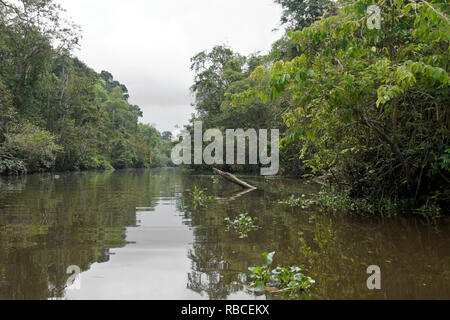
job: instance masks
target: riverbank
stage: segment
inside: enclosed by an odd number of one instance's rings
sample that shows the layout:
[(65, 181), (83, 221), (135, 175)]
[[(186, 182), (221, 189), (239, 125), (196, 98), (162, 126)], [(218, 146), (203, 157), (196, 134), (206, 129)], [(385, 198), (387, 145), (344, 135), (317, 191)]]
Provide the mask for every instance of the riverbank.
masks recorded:
[[(301, 195), (292, 194), (289, 199), (285, 199), (281, 202), (289, 207), (297, 207), (303, 209), (313, 207), (324, 213), (333, 213), (338, 212), (353, 215), (355, 214), (364, 216), (373, 215), (381, 215), (386, 217), (403, 216), (419, 216), (431, 223), (444, 217), (448, 216), (448, 204), (431, 201), (424, 203), (418, 203), (415, 199), (406, 197), (402, 198), (396, 197), (360, 197), (350, 196), (350, 191), (344, 189), (338, 190), (331, 184), (321, 177), (309, 174), (304, 178), (300, 178), (296, 176), (282, 175), (263, 177), (264, 181), (272, 181), (279, 178), (294, 179), (305, 182), (305, 181), (316, 183), (322, 187), (322, 191), (307, 198)], [(185, 167), (183, 171), (190, 174), (214, 174), (211, 169), (199, 168), (196, 169)], [(246, 173), (239, 170), (231, 172), (250, 181), (256, 177), (259, 177), (256, 170), (250, 173)]]

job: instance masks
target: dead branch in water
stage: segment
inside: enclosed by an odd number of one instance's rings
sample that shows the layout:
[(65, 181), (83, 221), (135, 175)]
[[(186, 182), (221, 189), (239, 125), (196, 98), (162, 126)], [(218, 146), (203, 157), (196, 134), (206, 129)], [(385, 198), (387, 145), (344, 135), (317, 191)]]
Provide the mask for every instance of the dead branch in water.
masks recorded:
[(246, 189), (257, 189), (257, 188), (251, 185), (246, 182), (239, 179), (233, 175), (229, 173), (223, 172), (215, 168), (213, 168), (213, 171), (227, 180), (240, 186)]

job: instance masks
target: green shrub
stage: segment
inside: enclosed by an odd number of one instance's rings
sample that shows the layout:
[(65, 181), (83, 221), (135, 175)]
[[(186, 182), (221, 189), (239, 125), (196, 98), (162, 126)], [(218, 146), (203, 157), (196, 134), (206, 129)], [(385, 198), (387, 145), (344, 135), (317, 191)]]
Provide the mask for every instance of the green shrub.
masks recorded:
[(114, 168), (113, 167), (105, 157), (100, 155), (95, 155), (97, 156), (92, 156), (87, 158), (86, 160), (82, 162), (81, 167), (83, 169), (91, 170), (92, 169), (110, 170), (114, 170)]
[(4, 148), (10, 154), (14, 157), (23, 160), (26, 164), (28, 171), (38, 171), (42, 169), (51, 169), (54, 165), (57, 153), (63, 149), (60, 146), (56, 144), (54, 136), (49, 132), (41, 129), (30, 123), (26, 122), (19, 127), (15, 128), (14, 132), (7, 135)]
[(26, 174), (27, 172), (26, 166), (24, 162), (22, 160), (8, 159), (0, 159), (0, 175), (17, 175)]

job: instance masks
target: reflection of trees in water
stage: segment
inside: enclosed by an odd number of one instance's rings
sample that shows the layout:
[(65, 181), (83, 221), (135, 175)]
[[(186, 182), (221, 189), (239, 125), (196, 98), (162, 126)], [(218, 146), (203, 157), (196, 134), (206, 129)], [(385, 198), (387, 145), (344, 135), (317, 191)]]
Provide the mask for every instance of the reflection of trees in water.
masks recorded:
[(214, 234), (218, 234), (219, 230), (211, 228), (199, 228), (195, 230), (195, 242), (192, 249), (189, 251), (188, 256), (192, 261), (192, 271), (188, 275), (188, 282), (187, 287), (192, 290), (201, 294), (206, 293), (210, 299), (226, 299), (230, 293), (236, 292), (241, 290), (243, 286), (237, 287), (230, 287), (230, 284), (239, 280), (236, 273), (236, 270), (232, 270), (230, 264), (225, 258), (225, 254), (222, 246), (218, 238), (214, 239)]
[[(174, 192), (169, 187), (176, 184), (177, 174), (168, 172), (131, 170), (122, 172), (113, 172), (64, 174), (58, 177), (49, 174), (28, 176), (25, 182), (18, 187), (8, 189), (7, 194), (0, 198), (0, 299), (41, 299), (64, 297), (67, 279), (70, 275), (66, 274), (67, 266), (76, 265), (84, 271), (89, 269), (92, 263), (100, 263), (109, 261), (110, 249), (126, 246), (125, 233), (126, 227), (137, 225), (135, 207), (140, 206), (151, 207), (157, 204), (161, 196), (167, 196)], [(8, 180), (2, 180), (2, 185), (12, 185)]]
[[(206, 194), (218, 196), (224, 198), (242, 190), (238, 187), (230, 190), (224, 190), (222, 184), (214, 184), (210, 176), (192, 177), (184, 176), (182, 182), (184, 191), (177, 204), (178, 210), (183, 213), (187, 225), (193, 228), (194, 238), (194, 243), (188, 255), (192, 262), (192, 270), (188, 275), (187, 287), (195, 292), (206, 295), (211, 299), (225, 299), (234, 293), (245, 290), (247, 267), (243, 265), (241, 255), (255, 256), (255, 252), (244, 252), (248, 247), (238, 236), (225, 232), (224, 218), (237, 215), (238, 211), (235, 207), (235, 202), (209, 201), (206, 208), (195, 208), (193, 204), (192, 190), (197, 185), (207, 189)], [(247, 209), (256, 212), (257, 203), (250, 202)], [(244, 210), (242, 205), (239, 210)]]
[[(279, 248), (279, 258), (284, 264), (301, 263), (305, 264), (310, 274), (318, 282), (313, 291), (314, 298), (331, 299), (359, 299), (374, 298), (381, 299), (428, 298), (448, 296), (449, 284), (442, 275), (450, 260), (449, 249), (439, 245), (448, 240), (448, 230), (442, 234), (434, 233), (430, 227), (411, 219), (387, 219), (366, 217), (362, 218), (337, 215), (330, 216), (317, 214), (307, 214), (304, 220), (290, 231), (299, 235), (295, 241), (291, 241)], [(382, 272), (382, 291), (369, 291), (366, 286), (367, 277), (366, 270), (369, 265), (380, 265)], [(428, 290), (423, 286), (425, 282), (434, 289)], [(433, 266), (434, 272), (428, 266)]]

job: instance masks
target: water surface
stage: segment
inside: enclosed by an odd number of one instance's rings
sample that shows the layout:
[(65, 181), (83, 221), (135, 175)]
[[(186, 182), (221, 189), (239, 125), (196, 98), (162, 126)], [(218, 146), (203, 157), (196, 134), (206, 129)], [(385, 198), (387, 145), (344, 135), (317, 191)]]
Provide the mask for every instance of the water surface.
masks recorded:
[[(319, 187), (307, 182), (283, 178), (247, 177), (248, 181), (263, 189), (243, 194), (239, 188), (221, 180), (215, 181), (208, 175), (189, 175), (175, 169), (158, 169), (35, 175), (19, 178), (0, 178), (0, 299), (285, 299), (289, 297), (272, 294), (256, 295), (247, 285), (248, 267), (262, 264), (261, 252), (276, 251), (275, 264), (304, 265), (307, 273), (318, 282), (312, 291), (295, 298), (300, 299), (450, 299), (450, 226), (444, 221), (434, 227), (417, 219), (348, 216), (340, 213), (325, 215), (312, 210), (292, 209), (278, 203), (292, 195), (309, 195), (319, 191)], [(233, 218), (244, 212), (259, 218), (260, 231), (250, 232), (248, 239), (241, 239), (235, 232), (226, 232), (225, 217)], [(368, 291), (366, 268), (371, 265), (379, 265), (382, 272), (382, 290)], [(192, 192), (196, 186), (209, 189), (205, 193), (219, 197), (204, 207), (194, 207)], [(78, 288), (67, 284), (70, 275), (66, 273), (69, 266), (79, 266), (82, 271)]]

